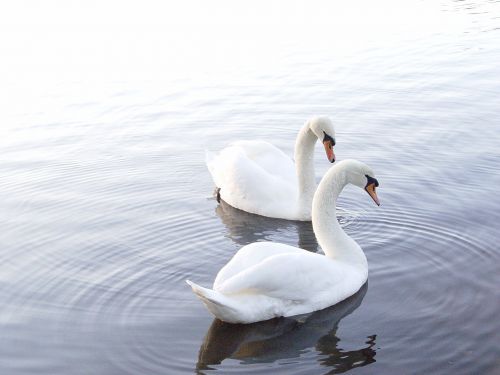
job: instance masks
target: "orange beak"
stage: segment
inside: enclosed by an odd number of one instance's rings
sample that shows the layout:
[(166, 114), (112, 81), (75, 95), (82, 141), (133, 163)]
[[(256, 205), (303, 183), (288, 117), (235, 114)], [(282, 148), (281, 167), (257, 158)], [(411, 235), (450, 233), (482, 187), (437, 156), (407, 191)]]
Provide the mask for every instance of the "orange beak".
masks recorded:
[(370, 196), (377, 205), (380, 206), (380, 202), (376, 193), (375, 189), (375, 185), (373, 182), (365, 187), (365, 189)]
[(334, 154), (332, 142), (329, 140), (325, 140), (323, 143), (328, 160), (332, 163), (335, 161), (335, 154)]

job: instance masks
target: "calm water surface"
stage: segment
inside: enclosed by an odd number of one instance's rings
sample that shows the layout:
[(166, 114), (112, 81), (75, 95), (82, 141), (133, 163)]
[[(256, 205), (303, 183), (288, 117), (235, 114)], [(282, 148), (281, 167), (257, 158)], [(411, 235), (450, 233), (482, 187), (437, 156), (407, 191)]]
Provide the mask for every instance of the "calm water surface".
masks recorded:
[[(72, 5), (33, 2), (28, 10), (17, 4), (4, 13), (1, 29), (2, 127), (0, 145), (0, 302), (0, 374), (165, 374), (216, 373), (331, 374), (500, 374), (500, 196), (500, 3), (493, 1), (421, 1), (372, 3), (359, 1), (347, 3), (215, 3), (189, 2), (179, 8), (157, 2)], [(232, 140), (260, 138), (273, 142), (291, 156), (296, 132), (308, 117), (318, 114), (330, 115), (337, 127), (337, 157), (361, 159), (374, 169), (380, 182), (380, 208), (357, 188), (347, 188), (339, 200), (339, 219), (344, 229), (363, 247), (369, 262), (369, 281), (360, 292), (336, 306), (304, 316), (246, 325), (229, 325), (213, 319), (183, 281), (187, 278), (209, 286), (218, 271), (240, 247), (254, 241), (277, 241), (320, 252), (310, 224), (269, 219), (238, 211), (213, 199), (214, 186), (204, 164), (204, 149), (218, 150)], [(315, 161), (318, 181), (329, 166), (318, 146)]]

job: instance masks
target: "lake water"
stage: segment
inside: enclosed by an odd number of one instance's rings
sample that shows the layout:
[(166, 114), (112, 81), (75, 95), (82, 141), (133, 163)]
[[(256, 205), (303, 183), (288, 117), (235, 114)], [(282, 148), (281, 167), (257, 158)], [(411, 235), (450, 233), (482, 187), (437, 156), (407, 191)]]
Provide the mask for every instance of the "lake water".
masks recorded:
[[(2, 100), (0, 140), (0, 304), (0, 374), (336, 374), (500, 374), (500, 63), (500, 2), (491, 1), (425, 1), (383, 2), (250, 2), (246, 3), (189, 1), (177, 6), (160, 2), (10, 3), (0, 17), (0, 96)], [(278, 319), (250, 325), (230, 325), (214, 320), (184, 282), (187, 278), (207, 286), (239, 247), (254, 241), (276, 241), (320, 252), (310, 224), (257, 217), (216, 202), (212, 181), (204, 163), (205, 149), (216, 151), (236, 139), (265, 139), (292, 156), (295, 136), (305, 120), (318, 113), (330, 116), (337, 127), (337, 159), (356, 158), (372, 166), (380, 183), (380, 208), (357, 188), (347, 188), (338, 201), (341, 226), (363, 247), (369, 261), (369, 281), (360, 292), (340, 304), (299, 319)], [(315, 162), (318, 181), (329, 166), (318, 144)]]

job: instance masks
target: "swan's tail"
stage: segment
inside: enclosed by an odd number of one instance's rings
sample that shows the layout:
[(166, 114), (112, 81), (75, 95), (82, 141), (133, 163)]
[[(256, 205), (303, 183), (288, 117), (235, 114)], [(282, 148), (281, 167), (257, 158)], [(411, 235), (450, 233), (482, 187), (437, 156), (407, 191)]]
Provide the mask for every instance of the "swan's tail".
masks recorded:
[(194, 292), (202, 301), (211, 313), (221, 320), (234, 323), (238, 322), (241, 317), (235, 304), (232, 300), (221, 293), (214, 290), (202, 287), (186, 279), (187, 284), (189, 284)]
[(213, 175), (214, 169), (215, 160), (217, 155), (215, 153), (208, 150), (205, 150), (205, 162), (211, 174)]
[(212, 177), (212, 179), (217, 187), (220, 187), (221, 182), (222, 182), (220, 178), (217, 166), (217, 154), (207, 150), (205, 150), (205, 162), (208, 169)]

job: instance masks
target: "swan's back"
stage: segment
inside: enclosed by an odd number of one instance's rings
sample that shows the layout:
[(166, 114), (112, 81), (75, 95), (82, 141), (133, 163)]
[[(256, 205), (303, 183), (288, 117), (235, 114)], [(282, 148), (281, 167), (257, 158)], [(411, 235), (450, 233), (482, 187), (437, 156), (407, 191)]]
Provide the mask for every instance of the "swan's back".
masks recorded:
[(265, 242), (255, 242), (241, 248), (225, 266), (221, 269), (217, 275), (213, 285), (213, 289), (217, 290), (222, 286), (225, 281), (251, 267), (261, 262), (266, 258), (280, 254), (285, 254), (300, 253), (304, 251), (295, 247), (279, 243)]

